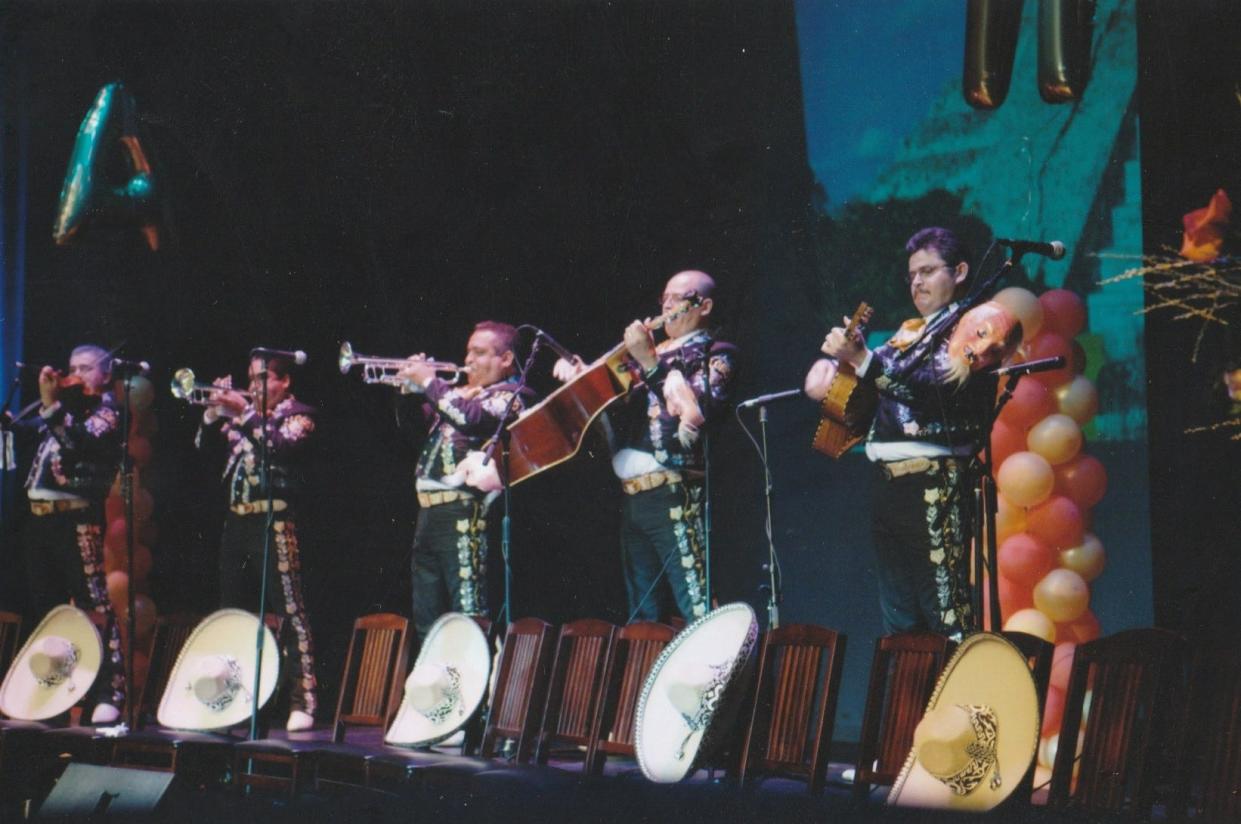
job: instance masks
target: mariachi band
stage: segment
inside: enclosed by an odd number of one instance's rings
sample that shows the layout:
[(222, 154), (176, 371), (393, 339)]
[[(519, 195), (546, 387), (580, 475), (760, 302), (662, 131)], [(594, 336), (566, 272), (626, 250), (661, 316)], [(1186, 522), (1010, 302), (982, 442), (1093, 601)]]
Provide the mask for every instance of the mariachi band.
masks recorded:
[[(418, 355), (404, 359), (360, 356), (345, 342), (339, 355), (342, 372), (361, 366), (366, 382), (390, 385), (419, 404), (428, 433), (416, 463), (417, 516), (412, 559), (412, 617), (421, 638), (445, 612), (486, 617), (489, 511), (502, 486), (495, 436), (509, 437), (507, 481), (515, 484), (573, 457), (588, 429), (602, 418), (621, 497), (621, 556), (630, 621), (679, 616), (690, 622), (708, 613), (705, 499), (706, 434), (730, 402), (738, 350), (712, 333), (715, 281), (705, 272), (690, 270), (674, 274), (664, 287), (657, 319), (630, 323), (620, 344), (591, 363), (562, 350), (552, 372), (562, 385), (538, 403), (517, 368), (517, 327), (488, 319), (473, 326), (461, 367)], [(972, 527), (966, 465), (983, 437), (978, 410), (993, 402), (994, 385), (970, 377), (1013, 353), (1021, 327), (999, 304), (985, 303), (964, 313), (960, 302), (973, 282), (967, 250), (953, 232), (932, 226), (909, 238), (906, 283), (917, 314), (880, 347), (868, 348), (858, 316), (829, 331), (805, 380), (805, 395), (822, 403), (830, 455), (864, 440), (866, 455), (877, 466), (872, 480), (874, 549), (885, 632), (923, 628), (959, 638), (974, 629), (968, 563)], [(299, 352), (254, 350), (246, 392), (224, 378), (202, 385), (188, 368), (177, 371), (172, 394), (204, 408), (195, 444), (223, 455), (228, 510), (220, 549), (219, 576), (223, 606), (246, 608), (265, 579), (267, 601), (285, 618), (280, 644), (293, 672), (289, 731), (311, 728), (318, 706), (314, 641), (302, 591), (297, 514), (307, 506), (303, 465), (318, 436), (316, 411), (293, 395)], [(112, 723), (126, 697), (121, 645), (103, 577), (103, 504), (119, 464), (119, 405), (111, 392), (112, 354), (92, 344), (74, 348), (67, 378), (47, 366), (39, 374), (40, 401), (12, 422), (13, 429), (30, 433), (39, 443), (25, 487), (32, 515), (24, 539), (31, 593), (40, 609), (70, 598), (103, 614), (108, 648), (94, 722)]]

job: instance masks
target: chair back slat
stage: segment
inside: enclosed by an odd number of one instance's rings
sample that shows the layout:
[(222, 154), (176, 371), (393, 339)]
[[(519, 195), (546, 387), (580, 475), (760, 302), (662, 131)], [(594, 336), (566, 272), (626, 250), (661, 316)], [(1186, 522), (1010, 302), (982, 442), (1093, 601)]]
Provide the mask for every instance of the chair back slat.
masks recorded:
[(859, 758), (855, 773), (855, 794), (866, 795), (873, 784), (891, 785), (895, 781), (912, 745), (914, 731), (924, 712), (935, 683), (955, 644), (946, 637), (927, 632), (908, 632), (881, 637), (876, 643), (859, 746)]
[(343, 740), (348, 727), (384, 727), (393, 715), (399, 702), (403, 680), (408, 664), (408, 619), (392, 613), (376, 613), (360, 617), (355, 621), (342, 676), (333, 729), (333, 741)]
[(749, 724), (741, 754), (740, 777), (743, 784), (767, 776), (780, 775), (807, 780), (809, 792), (819, 794), (824, 785), (846, 639), (834, 631), (810, 625), (790, 625), (772, 630), (764, 637)]
[(634, 741), (634, 725), (637, 701), (646, 678), (658, 657), (677, 632), (669, 625), (653, 622), (636, 622), (617, 629), (604, 669), (602, 679), (602, 696), (588, 744), (586, 772), (597, 775), (602, 773), (608, 755), (635, 756)]
[[(1183, 723), (1183, 696), (1188, 688), (1184, 641), (1178, 634), (1158, 629), (1127, 630), (1077, 647), (1068, 684), (1061, 736), (1064, 743), (1058, 748), (1048, 797), (1052, 807), (1080, 809), (1096, 813), (1126, 812), (1148, 816), (1156, 799), (1156, 785), (1161, 773), (1173, 774), (1179, 767), (1175, 753)], [(1076, 736), (1067, 732), (1082, 729), (1080, 757), (1075, 754)], [(1089, 711), (1084, 712), (1088, 692), (1090, 696)]]
[(1187, 793), (1190, 777), (1199, 776), (1200, 793), (1194, 806), (1202, 819), (1210, 821), (1241, 820), (1241, 655), (1235, 650), (1224, 652), (1213, 645), (1204, 650), (1194, 671), (1192, 704), (1195, 712), (1192, 728), (1196, 733), (1188, 752), (1201, 753), (1201, 763), (1187, 762), (1182, 778), (1181, 788)]

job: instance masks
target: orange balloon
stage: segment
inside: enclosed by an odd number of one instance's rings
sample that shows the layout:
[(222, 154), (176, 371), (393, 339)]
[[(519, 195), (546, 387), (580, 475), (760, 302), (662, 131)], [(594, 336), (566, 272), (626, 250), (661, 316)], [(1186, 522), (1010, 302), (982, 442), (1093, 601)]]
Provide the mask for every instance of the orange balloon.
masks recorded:
[(1043, 736), (1050, 736), (1059, 732), (1066, 701), (1065, 689), (1051, 685), (1048, 689), (1044, 710), (1041, 729)]
[(1080, 644), (1095, 640), (1100, 637), (1101, 631), (1100, 623), (1091, 610), (1087, 608), (1078, 618), (1071, 622), (1057, 625), (1057, 632), (1065, 637), (1061, 640), (1070, 640)]
[(1099, 576), (1105, 567), (1106, 558), (1103, 546), (1097, 537), (1092, 533), (1086, 532), (1081, 545), (1062, 550), (1059, 554), (1060, 566), (1078, 573), (1086, 582), (1091, 582)]
[(997, 543), (1001, 543), (1009, 537), (1025, 530), (1026, 526), (1026, 510), (1013, 504), (1001, 494), (996, 497), (997, 502), (996, 525)]
[(1075, 420), (1079, 425), (1083, 425), (1090, 421), (1097, 413), (1099, 403), (1097, 390), (1092, 381), (1081, 375), (1077, 375), (1071, 380), (1057, 388), (1054, 393), (1059, 411)]
[(1056, 643), (1049, 682), (1051, 687), (1066, 690), (1070, 676), (1076, 647), (1076, 643), (1071, 641), (1065, 641), (1057, 644)]
[(1001, 609), (1002, 623), (1020, 610), (1033, 608), (1032, 587), (1015, 583), (1001, 575), (997, 579)]
[(1027, 511), (1027, 531), (1050, 546), (1058, 550), (1079, 545), (1083, 539), (1084, 527), (1080, 509), (1072, 500), (1060, 495), (1053, 495), (1043, 503)]
[(1105, 494), (1107, 485), (1107, 471), (1098, 459), (1088, 455), (1081, 455), (1077, 459), (1056, 467), (1054, 492), (1072, 499), (1081, 510), (1088, 510), (1100, 502)]
[(148, 465), (151, 459), (153, 452), (153, 448), (148, 438), (136, 435), (130, 438), (128, 445), (128, 450), (129, 454), (137, 466), (144, 467)]
[(1083, 440), (1081, 430), (1074, 419), (1065, 414), (1054, 414), (1048, 416), (1033, 426), (1027, 436), (1027, 445), (1031, 451), (1043, 456), (1053, 466), (1065, 463), (1077, 455), (1080, 450)]
[(1057, 554), (1052, 548), (1028, 533), (1019, 533), (1008, 538), (999, 545), (997, 556), (998, 571), (1003, 578), (1030, 589), (1057, 565)]
[(110, 523), (118, 519), (124, 519), (124, 506), (119, 493), (119, 487), (114, 484), (114, 489), (109, 494), (105, 500), (105, 518)]
[(1086, 324), (1086, 304), (1076, 293), (1063, 289), (1052, 289), (1040, 295), (1038, 299), (1044, 310), (1043, 330), (1057, 334), (1067, 339), (1072, 339), (1082, 331)]
[(124, 621), (128, 614), (128, 602), (129, 580), (128, 576), (125, 572), (117, 570), (107, 573), (106, 580), (109, 597), (115, 613), (120, 620)]
[(1023, 331), (1023, 341), (1030, 341), (1039, 334), (1044, 322), (1044, 309), (1040, 301), (1031, 291), (1018, 287), (1009, 287), (998, 292), (992, 299), (1006, 307), (1021, 323)]
[(1039, 382), (1023, 379), (1018, 384), (1012, 396), (1001, 410), (998, 420), (1004, 422), (1020, 432), (1025, 432), (1048, 415), (1053, 414), (1057, 408), (1055, 396)]
[(1056, 357), (1064, 358), (1065, 365), (1058, 369), (1036, 373), (1030, 376), (1048, 388), (1053, 389), (1069, 381), (1073, 377), (1072, 366), (1072, 350), (1068, 339), (1051, 332), (1045, 331), (1028, 344), (1026, 351), (1027, 361)]
[(1019, 451), (1024, 451), (1026, 447), (1024, 432), (1003, 420), (996, 420), (991, 433), (992, 465), (996, 467), (1000, 466), (1008, 456)]
[(1088, 606), (1090, 594), (1088, 586), (1078, 573), (1065, 569), (1055, 569), (1050, 572), (1035, 586), (1033, 591), (1035, 607), (1053, 621), (1060, 623), (1072, 622), (1082, 614)]
[(104, 565), (105, 573), (109, 573), (117, 571), (125, 571), (127, 568), (127, 553), (124, 545), (109, 545), (105, 544), (104, 551)]
[(1009, 502), (1018, 506), (1029, 507), (1035, 506), (1046, 500), (1051, 493), (1054, 483), (1054, 474), (1048, 461), (1040, 455), (1029, 451), (1015, 453), (1007, 458), (996, 474), (996, 483), (999, 490)]
[(1049, 617), (1036, 608), (1021, 609), (1015, 613), (1005, 622), (1003, 627), (1004, 631), (1024, 632), (1041, 638), (1051, 643), (1056, 643), (1056, 625)]
[(104, 540), (105, 551), (112, 549), (119, 550), (123, 552), (127, 544), (127, 535), (126, 522), (123, 516), (122, 517), (109, 521), (106, 528)]

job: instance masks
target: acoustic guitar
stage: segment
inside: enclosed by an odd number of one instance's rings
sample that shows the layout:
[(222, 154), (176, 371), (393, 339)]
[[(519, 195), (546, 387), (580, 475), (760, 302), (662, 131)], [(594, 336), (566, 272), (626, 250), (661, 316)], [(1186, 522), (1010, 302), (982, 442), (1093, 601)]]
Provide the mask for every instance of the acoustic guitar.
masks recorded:
[[(635, 368), (622, 342), (599, 358), (584, 371), (548, 395), (543, 401), (527, 410), (509, 426), (509, 482), (511, 486), (572, 458), (579, 451), (586, 432), (602, 412), (615, 401), (625, 395), (636, 381)], [(653, 332), (701, 304), (702, 299), (692, 292), (678, 308), (643, 324)]]
[[(838, 361), (821, 404), (821, 418), (813, 440), (813, 448), (833, 458), (838, 458), (863, 439), (868, 431), (877, 406), (878, 396), (874, 386), (860, 383), (852, 364)], [(874, 310), (863, 301), (854, 313), (845, 330), (846, 337), (853, 336), (859, 326), (868, 322)]]

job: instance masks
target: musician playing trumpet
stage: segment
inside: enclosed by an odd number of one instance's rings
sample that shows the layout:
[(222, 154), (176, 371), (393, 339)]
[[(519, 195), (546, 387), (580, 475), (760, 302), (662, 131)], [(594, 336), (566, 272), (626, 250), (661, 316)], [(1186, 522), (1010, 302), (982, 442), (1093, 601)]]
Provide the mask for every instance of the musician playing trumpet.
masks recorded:
[(458, 386), (438, 375), (443, 368), (422, 355), (413, 356), (399, 374), (406, 392), (422, 395), (423, 416), (429, 423), (429, 433), (416, 464), (415, 483), (419, 506), (412, 553), (412, 615), (420, 640), (443, 612), (454, 611), (473, 616), (488, 617), (487, 566), (488, 544), (488, 509), (499, 488), (498, 451), (484, 467), (481, 451), (515, 403), (517, 413), (532, 397), (527, 389), (517, 394), (515, 359), (516, 327), (498, 321), (478, 322), (468, 340), (465, 361), (466, 385)]
[[(665, 340), (656, 345), (649, 322), (634, 321), (624, 330), (624, 344), (641, 381), (609, 416), (614, 470), (623, 491), (621, 549), (630, 620), (660, 620), (677, 613), (688, 622), (707, 613), (710, 597), (706, 587), (703, 507), (705, 459), (703, 428), (718, 420), (732, 384), (736, 351), (733, 345), (716, 340), (709, 328), (716, 284), (707, 273), (687, 269), (669, 278), (660, 300)], [(559, 360), (553, 370), (560, 380), (569, 380), (586, 368), (579, 360)]]
[(965, 314), (956, 324), (954, 334), (935, 341), (925, 335), (927, 328), (952, 315), (970, 282), (967, 248), (951, 230), (931, 226), (916, 233), (907, 241), (908, 268), (905, 280), (919, 317), (905, 321), (890, 340), (871, 351), (859, 332), (847, 333), (847, 324), (829, 330), (821, 349), (829, 357), (815, 362), (805, 380), (806, 395), (822, 401), (841, 361), (852, 365), (860, 382), (872, 384), (878, 391), (878, 406), (866, 440), (866, 455), (877, 467), (872, 483), (872, 535), (885, 633), (925, 629), (959, 639), (975, 628), (969, 588), (968, 551), (972, 530), (967, 464), (981, 444), (980, 413), (994, 399), (994, 383), (973, 375), (1010, 354), (1021, 338), (1021, 328), (999, 304), (985, 303)]
[[(284, 662), (280, 673), (292, 678), (288, 731), (310, 730), (317, 708), (317, 681), (315, 673), (314, 644), (303, 592), (297, 512), (305, 497), (309, 462), (316, 432), (316, 410), (296, 399), (292, 392), (293, 362), (286, 357), (252, 358), (249, 369), (249, 393), (232, 390), (231, 378), (218, 378), (212, 383), (219, 391), (210, 392), (196, 441), (198, 448), (221, 447), (228, 452), (223, 478), (227, 491), (228, 507), (219, 555), (221, 605), (255, 612), (260, 585), (264, 543), (271, 511), (271, 549), (267, 580), (267, 605), (286, 620), (280, 641)], [(271, 504), (261, 477), (261, 443), (267, 441)], [(264, 383), (267, 414), (263, 414)]]

